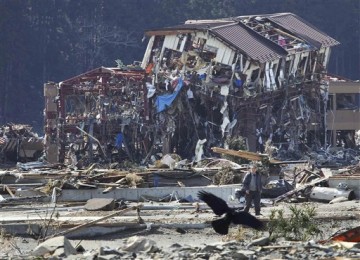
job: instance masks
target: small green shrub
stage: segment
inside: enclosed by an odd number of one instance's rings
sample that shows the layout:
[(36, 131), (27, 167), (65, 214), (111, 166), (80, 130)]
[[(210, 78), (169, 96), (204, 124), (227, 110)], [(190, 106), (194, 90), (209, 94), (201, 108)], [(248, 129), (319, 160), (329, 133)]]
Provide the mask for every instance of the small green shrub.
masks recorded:
[(312, 237), (316, 237), (322, 235), (322, 231), (318, 227), (317, 223), (315, 223), (314, 218), (316, 211), (315, 207), (308, 205), (304, 207), (298, 207), (293, 204), (290, 208), (290, 214), (289, 218), (284, 218), (284, 211), (275, 209), (271, 211), (269, 224), (268, 225), (269, 230), (271, 239), (275, 239), (280, 237), (284, 237), (285, 239), (292, 240), (302, 241), (307, 240)]

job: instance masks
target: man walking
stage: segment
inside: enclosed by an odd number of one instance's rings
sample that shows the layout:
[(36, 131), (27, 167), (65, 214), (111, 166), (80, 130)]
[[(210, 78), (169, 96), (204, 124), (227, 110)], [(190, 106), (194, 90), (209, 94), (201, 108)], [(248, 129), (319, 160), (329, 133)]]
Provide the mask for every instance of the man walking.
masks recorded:
[(251, 206), (253, 200), (254, 203), (255, 211), (255, 215), (260, 215), (260, 204), (262, 185), (261, 176), (259, 172), (257, 172), (257, 168), (255, 164), (250, 165), (250, 172), (245, 175), (243, 182), (243, 188), (245, 191), (245, 197), (246, 205), (244, 211), (248, 213)]

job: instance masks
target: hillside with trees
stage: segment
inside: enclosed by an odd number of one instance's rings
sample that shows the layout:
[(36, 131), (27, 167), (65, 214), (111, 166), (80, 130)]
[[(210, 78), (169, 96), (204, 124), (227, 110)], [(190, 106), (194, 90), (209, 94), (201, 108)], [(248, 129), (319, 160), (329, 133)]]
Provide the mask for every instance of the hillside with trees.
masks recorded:
[(0, 0), (0, 30), (2, 35), (0, 43), (0, 73), (2, 80), (0, 87), (2, 94), (0, 98), (0, 125), (10, 122), (31, 124), (40, 133), (43, 126), (43, 83), (50, 81), (58, 82), (100, 66), (116, 66), (115, 60), (120, 59), (126, 64), (141, 60), (148, 41), (144, 38), (144, 30), (180, 24), (189, 19), (206, 19), (265, 13), (290, 12), (295, 13), (342, 43), (334, 49), (327, 72), (354, 80), (359, 79), (360, 42), (359, 44), (360, 0), (275, 0), (271, 1), (255, 0), (182, 0), (120, 0)]

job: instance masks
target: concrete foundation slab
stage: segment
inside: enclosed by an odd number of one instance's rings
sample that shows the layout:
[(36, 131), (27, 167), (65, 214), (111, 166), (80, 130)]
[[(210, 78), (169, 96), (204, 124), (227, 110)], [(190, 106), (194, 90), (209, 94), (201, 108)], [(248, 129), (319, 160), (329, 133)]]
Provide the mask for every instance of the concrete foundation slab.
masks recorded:
[(183, 198), (187, 198), (190, 200), (198, 201), (197, 195), (198, 191), (202, 190), (213, 193), (215, 195), (227, 201), (229, 200), (230, 196), (235, 195), (235, 189), (241, 188), (242, 184), (235, 184), (233, 185), (211, 186), (187, 187), (168, 187), (146, 188), (139, 188), (131, 189), (133, 188), (116, 189), (104, 194), (102, 193), (103, 189), (96, 189), (76, 190), (66, 189), (62, 190), (60, 194), (57, 198), (57, 202), (63, 202), (86, 201), (93, 198), (112, 198), (116, 200), (122, 199), (128, 201), (141, 201), (143, 197), (162, 198), (171, 195), (178, 199)]
[[(176, 228), (187, 229), (203, 229), (208, 227), (212, 227), (210, 223), (193, 223), (183, 224), (179, 223), (165, 224), (152, 224), (152, 225), (132, 223), (118, 223), (117, 225), (115, 224), (110, 225), (102, 224), (96, 224), (92, 226), (82, 229), (80, 229), (66, 235), (67, 238), (75, 239), (78, 238), (95, 238), (101, 236), (114, 234), (118, 233), (121, 234), (124, 232), (135, 232), (148, 230), (160, 228), (160, 227), (176, 229)], [(40, 224), (31, 224), (31, 225), (24, 223), (19, 224), (3, 224), (2, 227), (5, 232), (11, 234), (24, 237), (31, 236), (35, 236), (44, 235), (44, 230)], [(69, 229), (70, 228), (76, 225), (69, 225), (62, 228), (55, 229), (50, 227), (47, 231), (47, 237)]]

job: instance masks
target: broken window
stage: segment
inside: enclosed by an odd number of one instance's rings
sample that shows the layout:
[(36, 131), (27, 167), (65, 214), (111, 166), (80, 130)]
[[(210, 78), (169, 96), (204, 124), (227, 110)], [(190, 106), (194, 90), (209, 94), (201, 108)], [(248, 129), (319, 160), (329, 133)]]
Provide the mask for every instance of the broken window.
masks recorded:
[(335, 133), (335, 131), (331, 130), (327, 130), (326, 133), (326, 146), (328, 145), (332, 146), (334, 145), (333, 142), (333, 136)]
[(339, 110), (354, 110), (359, 108), (360, 102), (360, 94), (358, 93), (339, 93), (337, 94), (336, 95), (336, 109)]
[(184, 50), (182, 51), (186, 51), (186, 52), (190, 50), (192, 50), (192, 44), (193, 36), (191, 34), (187, 34), (186, 40), (185, 43)]
[(350, 148), (355, 148), (355, 130), (339, 130), (337, 131), (336, 132), (336, 145), (337, 147)]
[[(289, 78), (291, 75), (290, 71), (292, 62), (292, 59), (288, 59), (290, 60), (286, 60), (285, 65), (285, 70), (284, 74), (288, 76)], [(288, 77), (288, 83), (291, 83), (290, 77), (289, 79)]]
[(308, 56), (306, 55), (307, 56), (302, 56), (301, 60), (298, 66), (299, 70), (298, 72), (302, 73), (301, 74), (297, 76), (305, 76), (306, 70), (307, 60)]
[(251, 82), (254, 82), (258, 79), (260, 70), (259, 68), (257, 69), (252, 71), (251, 78)]
[(181, 34), (177, 36), (179, 39), (177, 44), (176, 49), (177, 50), (181, 52), (184, 50), (185, 45), (187, 41), (187, 36), (182, 34)]
[(325, 57), (325, 53), (319, 53), (318, 56), (317, 62), (321, 64), (324, 62)]
[(165, 47), (163, 58), (164, 56), (162, 66), (165, 66), (165, 68), (169, 68), (171, 70), (179, 69), (180, 70), (182, 69), (183, 65), (181, 61), (181, 52), (176, 51), (166, 48)]
[(210, 62), (215, 58), (217, 54), (218, 48), (205, 44), (203, 50), (203, 51), (200, 55), (201, 59), (202, 57), (205, 62)]
[(327, 110), (333, 110), (334, 108), (334, 103), (333, 105), (334, 99), (334, 94), (330, 94), (328, 95), (327, 106)]
[(149, 60), (152, 61), (150, 64), (153, 62), (155, 63), (156, 61), (156, 59), (159, 54), (162, 47), (164, 43), (165, 36), (155, 36), (153, 45)]
[(195, 39), (192, 46), (194, 50), (199, 50), (197, 51), (202, 52), (203, 50), (203, 48), (206, 42), (206, 39), (200, 38), (195, 38)]
[(276, 75), (275, 77), (276, 83), (279, 89), (280, 88), (283, 86), (284, 80), (284, 73), (285, 65), (285, 61), (284, 59), (280, 59), (279, 62), (279, 66), (278, 64)]
[(296, 120), (304, 119), (303, 110), (302, 98), (303, 97), (299, 96), (291, 99), (290, 102), (293, 114)]
[(65, 101), (65, 112), (67, 116), (71, 116), (77, 114), (83, 114), (85, 111), (86, 106), (85, 103), (85, 96), (83, 95), (70, 95), (72, 96), (68, 96)]

